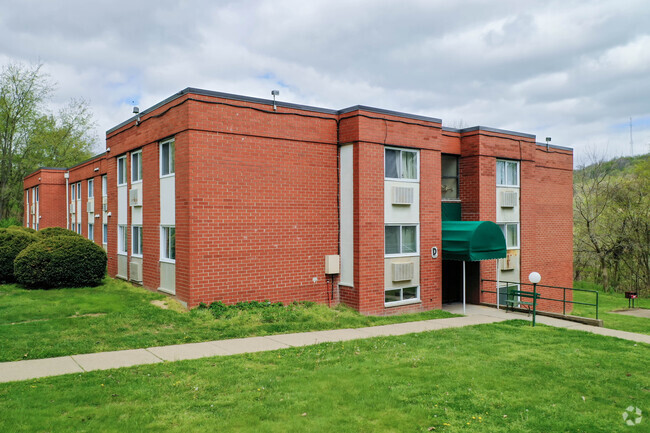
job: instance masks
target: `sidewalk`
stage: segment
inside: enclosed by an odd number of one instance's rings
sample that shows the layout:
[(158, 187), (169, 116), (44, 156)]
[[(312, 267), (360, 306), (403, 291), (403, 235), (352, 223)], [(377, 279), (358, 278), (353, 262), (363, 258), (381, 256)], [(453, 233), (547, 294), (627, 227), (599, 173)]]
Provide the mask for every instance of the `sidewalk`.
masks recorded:
[[(352, 329), (342, 329), (223, 340), (108, 352), (85, 354), (43, 359), (0, 363), (0, 383), (32, 379), (43, 377), (158, 363), (166, 361), (176, 361), (274, 350), (311, 345), (327, 342), (336, 342), (382, 336), (394, 336), (450, 328), (498, 322), (515, 319), (531, 320), (526, 314), (505, 311), (483, 306), (467, 305), (466, 316)], [(537, 316), (537, 322), (551, 326), (580, 330), (650, 344), (650, 336), (590, 326), (559, 319)], [(453, 313), (462, 314), (462, 305), (454, 304), (443, 308)]]

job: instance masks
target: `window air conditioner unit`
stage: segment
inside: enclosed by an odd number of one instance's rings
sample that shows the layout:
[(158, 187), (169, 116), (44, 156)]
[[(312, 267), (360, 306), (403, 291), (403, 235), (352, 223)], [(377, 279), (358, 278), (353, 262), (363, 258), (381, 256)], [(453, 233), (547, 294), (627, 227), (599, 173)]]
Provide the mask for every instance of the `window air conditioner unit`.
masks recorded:
[(405, 281), (412, 280), (414, 275), (414, 262), (405, 262), (403, 263), (392, 263), (392, 281)]
[(414, 188), (410, 187), (404, 187), (394, 186), (392, 189), (392, 205), (409, 205), (413, 204), (414, 198)]
[(108, 210), (107, 203), (103, 203), (102, 206), (102, 208), (103, 212), (107, 212)]
[(71, 213), (75, 213), (76, 211), (76, 209), (75, 202), (71, 202), (73, 203), (70, 203), (69, 208), (69, 212)]
[(89, 213), (93, 213), (94, 211), (94, 202), (93, 200), (89, 200), (87, 203), (87, 212)]
[(136, 188), (134, 188), (129, 191), (129, 202), (130, 206), (142, 206), (142, 195), (140, 190)]
[(517, 206), (518, 200), (518, 195), (516, 191), (501, 191), (500, 196), (500, 203), (501, 201), (500, 207), (505, 208), (513, 208)]
[(30, 213), (33, 215), (35, 215), (36, 211), (35, 213), (35, 207), (33, 207), (30, 209)]
[(130, 262), (130, 279), (133, 281), (142, 282), (142, 265), (138, 262)]
[(511, 256), (508, 255), (506, 258), (503, 258), (499, 259), (499, 269), (502, 271), (507, 271), (514, 270), (514, 260), (511, 259)]

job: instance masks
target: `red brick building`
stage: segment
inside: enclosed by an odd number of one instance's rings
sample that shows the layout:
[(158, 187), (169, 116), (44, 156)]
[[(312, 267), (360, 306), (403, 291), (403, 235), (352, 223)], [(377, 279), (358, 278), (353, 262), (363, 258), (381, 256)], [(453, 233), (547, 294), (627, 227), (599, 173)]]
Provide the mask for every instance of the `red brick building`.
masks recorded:
[[(443, 301), (458, 300), (459, 263), (443, 260), (444, 251), (435, 258), (432, 249), (442, 247), (442, 219), (494, 221), (501, 226), (507, 242), (508, 258), (468, 263), (468, 300), (495, 303), (495, 282), (481, 282), (481, 278), (526, 283), (529, 272), (538, 271), (545, 285), (572, 287), (572, 149), (537, 144), (533, 135), (482, 127), (455, 129), (442, 127), (440, 119), (357, 106), (338, 111), (187, 88), (106, 132), (106, 152), (74, 167), (62, 169), (41, 168), (25, 178), (25, 225), (37, 228), (52, 226), (68, 227), (104, 246), (108, 253), (108, 273), (174, 295), (189, 306), (220, 300), (229, 303), (245, 300), (343, 302), (366, 314), (385, 314), (440, 308)], [(326, 255), (334, 265), (326, 275)], [(557, 311), (561, 304), (541, 306)]]

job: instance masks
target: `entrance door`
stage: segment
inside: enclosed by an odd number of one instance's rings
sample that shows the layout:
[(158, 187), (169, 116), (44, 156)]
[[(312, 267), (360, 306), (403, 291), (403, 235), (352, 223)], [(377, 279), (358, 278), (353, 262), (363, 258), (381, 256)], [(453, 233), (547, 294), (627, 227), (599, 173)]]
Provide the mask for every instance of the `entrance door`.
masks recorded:
[[(462, 302), (463, 296), (462, 288), (463, 282), (463, 262), (454, 260), (443, 260), (442, 265), (442, 303)], [(466, 284), (466, 302), (473, 304), (480, 304), (480, 262), (465, 262)]]

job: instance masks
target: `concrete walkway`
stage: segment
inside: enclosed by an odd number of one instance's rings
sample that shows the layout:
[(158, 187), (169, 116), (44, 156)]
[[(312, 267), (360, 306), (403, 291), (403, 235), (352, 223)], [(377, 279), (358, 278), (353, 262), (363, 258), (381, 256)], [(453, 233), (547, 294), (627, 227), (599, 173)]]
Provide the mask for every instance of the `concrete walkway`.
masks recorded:
[[(266, 351), (311, 345), (327, 342), (336, 342), (382, 336), (392, 336), (496, 322), (515, 319), (531, 320), (526, 314), (510, 312), (482, 306), (468, 305), (465, 317), (460, 317), (394, 324), (352, 329), (342, 329), (223, 340), (108, 352), (85, 354), (43, 359), (0, 363), (0, 383), (32, 379), (43, 377), (158, 363), (166, 361), (174, 361)], [(547, 325), (585, 331), (650, 344), (650, 336), (589, 326), (559, 319), (537, 316), (537, 322)], [(462, 305), (454, 304), (443, 308), (453, 313), (462, 314)]]

